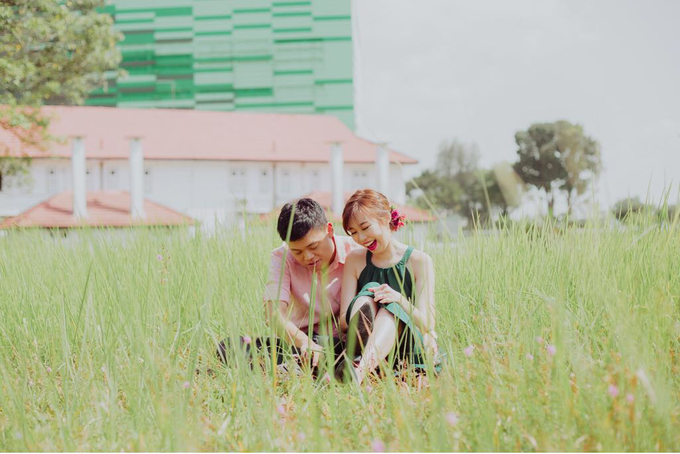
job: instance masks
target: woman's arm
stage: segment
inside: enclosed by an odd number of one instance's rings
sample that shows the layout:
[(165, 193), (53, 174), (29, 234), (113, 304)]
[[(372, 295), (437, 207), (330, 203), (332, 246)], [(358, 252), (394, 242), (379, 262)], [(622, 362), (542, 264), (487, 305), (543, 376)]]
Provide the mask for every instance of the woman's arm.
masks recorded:
[(346, 314), (352, 300), (357, 293), (357, 265), (359, 261), (361, 250), (351, 251), (346, 258), (343, 270), (341, 293), (341, 302), (339, 314), (339, 327), (342, 332), (346, 332), (348, 328), (346, 320)]
[(410, 263), (413, 265), (411, 270), (415, 281), (415, 304), (409, 301), (406, 296), (402, 295), (400, 292), (386, 284), (371, 289), (375, 294), (375, 300), (382, 303), (397, 302), (410, 316), (418, 328), (425, 334), (434, 330), (434, 321), (435, 317), (434, 302), (434, 269), (432, 259), (426, 254), (422, 252), (416, 252), (412, 257)]
[(415, 296), (415, 302), (419, 319), (415, 322), (424, 334), (435, 330), (435, 275), (433, 261), (429, 255), (423, 252), (420, 252), (418, 260), (414, 261)]

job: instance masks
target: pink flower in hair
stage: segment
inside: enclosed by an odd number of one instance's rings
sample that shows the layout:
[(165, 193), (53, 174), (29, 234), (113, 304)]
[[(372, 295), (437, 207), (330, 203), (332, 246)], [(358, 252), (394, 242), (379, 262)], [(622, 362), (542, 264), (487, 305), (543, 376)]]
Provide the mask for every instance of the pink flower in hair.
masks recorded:
[(406, 216), (402, 214), (401, 215), (393, 204), (391, 207), (391, 224), (392, 228), (396, 231), (401, 227), (405, 225), (403, 221), (406, 219)]

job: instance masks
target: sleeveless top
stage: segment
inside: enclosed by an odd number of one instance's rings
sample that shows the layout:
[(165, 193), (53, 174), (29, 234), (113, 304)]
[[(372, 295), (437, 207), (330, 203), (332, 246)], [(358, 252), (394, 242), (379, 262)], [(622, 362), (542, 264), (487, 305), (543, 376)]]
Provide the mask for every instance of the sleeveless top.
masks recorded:
[(357, 283), (357, 289), (363, 289), (366, 284), (373, 282), (380, 284), (387, 284), (393, 289), (403, 294), (413, 304), (414, 289), (412, 276), (406, 265), (413, 251), (413, 247), (409, 246), (400, 261), (391, 267), (387, 268), (379, 268), (372, 263), (372, 255), (371, 251), (366, 251), (366, 265), (360, 274)]

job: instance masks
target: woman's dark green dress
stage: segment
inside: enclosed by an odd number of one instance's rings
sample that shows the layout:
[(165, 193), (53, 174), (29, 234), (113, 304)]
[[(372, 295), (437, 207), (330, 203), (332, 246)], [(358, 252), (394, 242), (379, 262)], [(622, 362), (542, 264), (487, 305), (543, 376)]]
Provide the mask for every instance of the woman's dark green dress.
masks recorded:
[[(346, 313), (348, 327), (353, 306), (356, 300), (362, 296), (374, 297), (374, 293), (368, 290), (383, 284), (387, 284), (393, 289), (402, 293), (413, 306), (415, 299), (415, 292), (413, 278), (406, 265), (413, 251), (413, 247), (409, 246), (400, 261), (390, 268), (378, 268), (372, 262), (372, 251), (366, 251), (366, 265), (360, 274), (356, 287), (361, 289), (351, 302)], [(410, 314), (397, 303), (393, 302), (385, 304), (377, 303), (390, 312), (406, 326), (397, 342), (394, 352), (398, 363), (405, 360), (416, 369), (426, 369), (423, 351), (423, 335), (413, 321)], [(439, 369), (438, 365), (435, 370)]]

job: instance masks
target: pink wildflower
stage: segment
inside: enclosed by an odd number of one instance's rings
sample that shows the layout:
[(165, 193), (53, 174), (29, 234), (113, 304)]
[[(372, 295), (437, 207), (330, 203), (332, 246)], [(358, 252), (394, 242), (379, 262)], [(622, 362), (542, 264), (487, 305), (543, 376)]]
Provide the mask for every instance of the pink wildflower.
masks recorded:
[(299, 432), (297, 435), (297, 438), (299, 442), (304, 442), (306, 438), (306, 436), (303, 432)]
[(280, 415), (285, 417), (287, 413), (284, 405), (281, 404), (277, 406), (277, 411)]
[(373, 452), (375, 452), (380, 453), (385, 452), (385, 446), (383, 442), (379, 439), (374, 439), (371, 443), (371, 448)]
[(630, 403), (633, 403), (635, 399), (633, 394), (632, 393), (628, 393), (626, 396), (626, 400)]
[(331, 378), (329, 374), (327, 373), (326, 372), (322, 378), (323, 381), (329, 384), (330, 384), (331, 380)]
[(49, 374), (50, 372), (51, 374), (52, 370), (50, 366), (46, 366), (46, 369)]
[(245, 344), (249, 344), (253, 341), (252, 340), (250, 336), (243, 336), (242, 339), (243, 343)]
[(526, 358), (527, 360), (532, 361), (533, 361), (534, 357), (531, 353), (527, 353)]
[(446, 413), (445, 417), (448, 424), (452, 427), (457, 425), (459, 421), (459, 419), (458, 415), (454, 412), (451, 411)]
[(163, 256), (159, 254), (158, 253), (157, 257), (156, 257), (158, 261), (162, 261), (163, 260)]
[(548, 344), (546, 347), (547, 352), (550, 356), (554, 356), (556, 353), (556, 347), (552, 344)]
[(541, 336), (537, 336), (535, 339), (535, 341), (539, 344), (543, 343), (543, 338)]
[(464, 349), (464, 353), (467, 357), (471, 357), (472, 356), (474, 351), (474, 346), (472, 345), (470, 345)]
[(184, 389), (188, 389), (190, 385), (190, 384), (188, 381), (183, 383), (183, 387)]
[(609, 393), (611, 397), (617, 397), (619, 394), (619, 390), (617, 386), (612, 384), (613, 385), (609, 385), (608, 389), (608, 393)]

